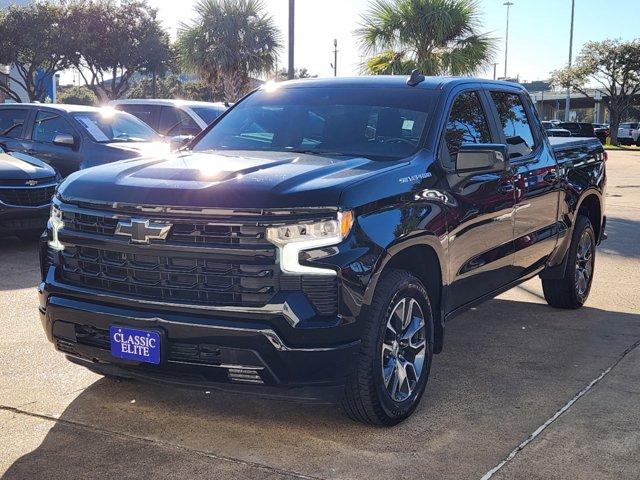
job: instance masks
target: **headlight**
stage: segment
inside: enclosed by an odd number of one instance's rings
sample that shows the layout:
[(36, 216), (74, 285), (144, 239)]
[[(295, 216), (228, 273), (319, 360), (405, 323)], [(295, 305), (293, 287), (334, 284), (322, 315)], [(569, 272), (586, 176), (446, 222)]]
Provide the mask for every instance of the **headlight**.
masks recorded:
[(62, 251), (65, 247), (59, 242), (58, 235), (59, 231), (64, 225), (62, 218), (62, 212), (54, 205), (52, 205), (50, 217), (48, 223), (48, 227), (51, 231), (51, 240), (49, 240), (48, 245), (51, 248), (55, 250)]
[(296, 274), (307, 273), (314, 274), (335, 275), (335, 270), (299, 265), (299, 253), (303, 250), (339, 244), (348, 235), (353, 223), (353, 213), (350, 211), (338, 212), (337, 219), (267, 228), (267, 239), (280, 248), (280, 265), (283, 272)]

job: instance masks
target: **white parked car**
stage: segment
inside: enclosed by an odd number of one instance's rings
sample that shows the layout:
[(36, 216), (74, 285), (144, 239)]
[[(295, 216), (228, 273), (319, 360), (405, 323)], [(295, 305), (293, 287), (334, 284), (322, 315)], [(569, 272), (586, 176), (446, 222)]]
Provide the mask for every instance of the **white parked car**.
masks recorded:
[(618, 130), (618, 139), (619, 143), (625, 145), (629, 145), (634, 144), (640, 146), (640, 123), (636, 122), (626, 122), (620, 124)]
[(195, 136), (227, 109), (228, 105), (220, 102), (216, 103), (180, 100), (160, 99), (128, 99), (126, 100), (116, 100), (109, 103), (109, 105), (119, 110), (125, 111), (136, 116), (160, 134), (167, 137), (184, 137)]

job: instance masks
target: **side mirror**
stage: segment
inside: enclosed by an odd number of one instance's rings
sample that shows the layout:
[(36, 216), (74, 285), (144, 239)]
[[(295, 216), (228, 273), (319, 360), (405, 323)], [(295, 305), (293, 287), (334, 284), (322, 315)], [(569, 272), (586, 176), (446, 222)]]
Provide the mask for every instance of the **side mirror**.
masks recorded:
[(63, 146), (74, 148), (76, 144), (75, 137), (74, 139), (73, 135), (67, 134), (58, 134), (53, 138), (53, 143), (54, 145)]
[(173, 150), (177, 150), (182, 147), (189, 143), (194, 137), (194, 135), (180, 135), (178, 136), (174, 136), (170, 138), (170, 148), (173, 152)]
[(509, 154), (507, 145), (501, 144), (463, 144), (458, 152), (456, 160), (456, 171), (459, 173), (484, 173), (504, 171), (509, 167)]

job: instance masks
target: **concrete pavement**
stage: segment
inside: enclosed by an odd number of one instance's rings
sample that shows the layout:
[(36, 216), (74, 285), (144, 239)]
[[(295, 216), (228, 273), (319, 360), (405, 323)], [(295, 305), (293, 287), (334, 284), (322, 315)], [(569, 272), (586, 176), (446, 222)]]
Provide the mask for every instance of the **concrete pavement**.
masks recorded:
[(602, 373), (611, 370), (564, 413), (495, 473), (495, 478), (638, 478), (640, 454), (640, 348), (630, 349), (640, 338), (640, 152), (610, 152), (607, 208), (609, 240), (598, 249), (596, 274), (590, 299), (581, 311), (553, 310), (543, 302), (539, 280), (534, 279), (448, 323), (444, 353), (435, 358), (427, 393), (414, 417), (392, 429), (372, 428), (351, 422), (335, 408), (303, 405), (225, 394), (184, 391), (132, 382), (108, 380), (69, 363), (46, 342), (38, 321), (35, 285), (38, 280), (36, 245), (0, 239), (0, 473), (2, 479), (55, 478), (300, 478), (481, 478)]

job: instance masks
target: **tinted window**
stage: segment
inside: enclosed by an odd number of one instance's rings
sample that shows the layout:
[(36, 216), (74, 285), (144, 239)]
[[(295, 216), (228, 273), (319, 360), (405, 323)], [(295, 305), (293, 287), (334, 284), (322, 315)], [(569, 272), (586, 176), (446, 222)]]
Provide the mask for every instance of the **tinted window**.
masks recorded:
[(509, 150), (511, 158), (515, 158), (528, 155), (532, 152), (535, 143), (533, 134), (526, 113), (523, 103), (519, 95), (502, 92), (491, 92), (491, 96), (496, 106), (501, 124)]
[(619, 128), (632, 129), (638, 128), (638, 124), (636, 123), (621, 123)]
[(311, 153), (362, 156), (382, 160), (402, 158), (412, 154), (417, 148), (431, 110), (434, 94), (420, 89), (373, 88), (294, 88), (279, 88), (274, 91), (260, 90), (248, 97), (226, 114), (204, 138), (194, 146), (194, 150), (220, 149), (274, 151), (301, 151)]
[(491, 138), (487, 119), (478, 96), (476, 92), (463, 92), (455, 100), (452, 106), (446, 126), (445, 137), (446, 144), (450, 159), (453, 162), (462, 144), (467, 143), (483, 144), (484, 143), (491, 143)]
[(104, 112), (87, 112), (75, 113), (73, 116), (87, 133), (96, 141), (101, 143), (116, 142), (143, 142), (158, 141), (162, 139), (158, 134), (147, 125), (134, 116), (126, 113), (117, 113), (112, 110), (108, 109)]
[(63, 134), (70, 135), (74, 135), (74, 131), (70, 124), (62, 117), (54, 113), (46, 111), (39, 111), (36, 117), (35, 124), (32, 136), (32, 140), (49, 143), (52, 143), (55, 137)]
[(162, 107), (158, 130), (160, 134), (167, 136), (192, 135), (197, 135), (201, 130), (192, 118), (185, 111), (172, 107)]
[(25, 109), (0, 109), (0, 136), (12, 138), (19, 138), (23, 129), (23, 125), (28, 111)]
[(190, 107), (205, 123), (209, 124), (225, 111), (225, 109), (220, 107)]
[(123, 104), (115, 106), (115, 108), (131, 114), (135, 116), (154, 129), (157, 128), (157, 121), (160, 109), (159, 106), (139, 104)]

